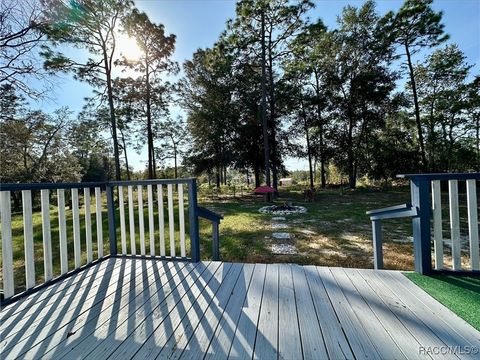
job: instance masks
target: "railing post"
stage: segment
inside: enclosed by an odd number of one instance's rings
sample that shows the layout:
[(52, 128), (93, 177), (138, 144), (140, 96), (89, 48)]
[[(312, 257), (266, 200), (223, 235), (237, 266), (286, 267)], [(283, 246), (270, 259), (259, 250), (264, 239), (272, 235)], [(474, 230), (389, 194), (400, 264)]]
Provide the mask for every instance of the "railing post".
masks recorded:
[(413, 230), (414, 252), (414, 259), (415, 271), (421, 274), (428, 274), (432, 272), (431, 251), (430, 211), (430, 179), (411, 179), (411, 194), (412, 206), (416, 206), (418, 209), (418, 216), (413, 218), (412, 217)]
[(372, 220), (373, 245), (374, 259), (374, 269), (383, 269), (383, 260), (382, 237), (382, 229), (381, 220)]
[(217, 222), (212, 222), (212, 232), (213, 236), (212, 249), (212, 257), (214, 261), (218, 261), (220, 260), (219, 247), (219, 223)]
[(110, 255), (117, 255), (117, 250), (116, 227), (115, 214), (114, 191), (114, 187), (107, 184), (106, 185), (107, 205), (108, 215), (109, 237)]
[(189, 184), (188, 188), (189, 216), (189, 229), (191, 248), (191, 258), (192, 262), (196, 262), (200, 261), (200, 248), (199, 231), (197, 211), (198, 204), (197, 201), (197, 186), (196, 179), (192, 179)]

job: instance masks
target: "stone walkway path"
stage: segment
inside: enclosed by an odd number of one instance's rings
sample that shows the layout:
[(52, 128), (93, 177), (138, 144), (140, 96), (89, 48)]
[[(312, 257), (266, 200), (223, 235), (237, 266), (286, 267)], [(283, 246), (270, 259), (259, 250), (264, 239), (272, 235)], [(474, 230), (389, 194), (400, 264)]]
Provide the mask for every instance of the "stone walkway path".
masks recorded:
[[(284, 240), (290, 240), (293, 238), (289, 232), (273, 232), (272, 236), (275, 242), (272, 246), (272, 253), (278, 255), (290, 255), (298, 253), (295, 245), (281, 241)], [(273, 230), (285, 230), (291, 227), (286, 223), (286, 217), (272, 217), (272, 222), (271, 226)]]

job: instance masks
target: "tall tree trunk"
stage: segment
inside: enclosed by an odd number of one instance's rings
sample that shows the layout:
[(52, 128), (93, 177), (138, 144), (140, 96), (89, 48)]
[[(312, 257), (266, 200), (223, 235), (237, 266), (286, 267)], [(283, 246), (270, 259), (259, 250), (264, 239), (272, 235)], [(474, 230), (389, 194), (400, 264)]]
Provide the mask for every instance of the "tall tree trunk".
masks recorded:
[(216, 171), (216, 183), (217, 189), (220, 189), (221, 181), (221, 173), (220, 168), (221, 167), (217, 166)]
[[(278, 190), (278, 169), (277, 148), (276, 133), (275, 110), (275, 94), (273, 74), (273, 61), (271, 47), (269, 46), (269, 53), (268, 51), (269, 63), (268, 69), (269, 75), (269, 91), (270, 123), (271, 136), (272, 154), (272, 185), (274, 189)], [(270, 46), (271, 40), (271, 33), (269, 36), (269, 44)]]
[(305, 134), (306, 138), (307, 152), (309, 167), (310, 188), (313, 189), (314, 187), (314, 182), (312, 164), (312, 160), (311, 149), (310, 144), (309, 129), (307, 121), (307, 117), (305, 111), (303, 101), (301, 102), (303, 121), (304, 119), (304, 126)]
[(152, 148), (153, 146), (152, 153), (152, 160), (153, 174), (153, 178), (156, 179), (157, 177), (156, 166), (156, 162), (155, 149), (152, 140)]
[(315, 70), (315, 77), (316, 85), (315, 89), (317, 100), (316, 109), (317, 107), (317, 118), (319, 126), (320, 144), (319, 143), (320, 153), (320, 160), (321, 182), (321, 187), (324, 189), (326, 186), (326, 180), (325, 161), (324, 138), (324, 126), (322, 116), (321, 117), (320, 96), (319, 81), (317, 72)]
[(145, 75), (146, 95), (145, 99), (146, 103), (147, 130), (147, 136), (148, 158), (148, 178), (153, 180), (154, 176), (153, 161), (154, 155), (152, 126), (151, 115), (151, 91), (149, 79), (150, 74), (149, 73), (149, 67), (148, 60), (145, 60)]
[(408, 66), (414, 101), (414, 106), (416, 123), (419, 143), (421, 156), (422, 160), (422, 167), (425, 172), (428, 167), (425, 150), (425, 145), (422, 131), (422, 127), (420, 115), (420, 111), (417, 92), (415, 76), (409, 48), (407, 44), (405, 44), (405, 48), (407, 59)]
[(260, 176), (260, 169), (258, 165), (255, 165), (254, 168), (254, 174), (255, 188), (259, 187), (261, 185)]
[(349, 186), (351, 189), (355, 189), (356, 185), (356, 181), (355, 162), (355, 156), (353, 146), (353, 122), (350, 114), (349, 120), (349, 124), (347, 144), (347, 162), (349, 182)]
[(174, 151), (174, 174), (175, 178), (178, 178), (178, 174), (177, 157), (177, 150), (175, 142), (173, 147)]
[(266, 181), (266, 186), (271, 186), (270, 171), (270, 153), (269, 144), (268, 123), (266, 113), (266, 60), (265, 37), (265, 15), (262, 9), (261, 20), (261, 46), (262, 50), (261, 71), (262, 75), (261, 92), (261, 111), (264, 146), (265, 175)]
[(104, 64), (106, 72), (107, 93), (110, 115), (110, 122), (112, 134), (113, 143), (114, 151), (115, 173), (116, 180), (121, 180), (120, 158), (119, 151), (119, 147), (117, 133), (117, 129), (115, 112), (113, 94), (111, 75), (111, 70), (105, 49), (104, 52)]
[(127, 150), (127, 148), (124, 134), (122, 129), (120, 127), (121, 136), (123, 147), (124, 155), (126, 166), (127, 181), (131, 179), (130, 175), (128, 159)]

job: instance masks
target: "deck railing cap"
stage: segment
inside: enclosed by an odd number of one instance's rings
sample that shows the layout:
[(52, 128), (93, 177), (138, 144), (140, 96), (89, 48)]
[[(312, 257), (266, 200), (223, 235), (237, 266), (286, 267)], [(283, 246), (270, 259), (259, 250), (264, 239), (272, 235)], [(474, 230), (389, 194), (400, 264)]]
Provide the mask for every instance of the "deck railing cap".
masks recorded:
[(12, 191), (31, 190), (54, 189), (75, 189), (100, 187), (111, 186), (145, 185), (168, 184), (173, 184), (190, 183), (196, 180), (196, 178), (180, 178), (178, 179), (162, 179), (140, 180), (125, 180), (119, 181), (97, 182), (58, 183), (44, 182), (46, 183), (0, 183), (0, 191)]
[(408, 174), (401, 174), (397, 175), (397, 178), (400, 178), (412, 180), (468, 180), (473, 179), (480, 180), (480, 173), (476, 172), (472, 172), (470, 173), (430, 173)]

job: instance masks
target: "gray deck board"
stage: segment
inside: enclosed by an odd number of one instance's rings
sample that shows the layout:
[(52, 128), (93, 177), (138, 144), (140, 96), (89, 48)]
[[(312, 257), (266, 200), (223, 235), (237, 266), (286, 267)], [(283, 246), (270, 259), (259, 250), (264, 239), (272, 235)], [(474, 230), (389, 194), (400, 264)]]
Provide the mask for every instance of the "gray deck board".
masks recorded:
[(226, 307), (221, 320), (217, 327), (214, 335), (205, 355), (205, 359), (217, 359), (222, 360), (227, 358), (232, 341), (244, 301), (250, 285), (251, 279), (254, 273), (255, 265), (253, 264), (245, 264), (242, 269), (242, 273), (239, 278), (234, 289), (233, 289), (231, 297)]
[[(90, 359), (143, 359), (147, 358), (170, 359), (253, 359), (317, 359), (437, 358), (420, 354), (419, 347), (468, 346), (480, 347), (480, 333), (416, 286), (399, 272), (317, 267), (285, 264), (235, 264), (216, 262), (188, 263), (143, 259), (120, 258), (106, 260), (2, 309), (0, 313), (1, 358)], [(449, 354), (446, 358), (469, 358), (468, 354)]]
[(234, 339), (229, 352), (229, 358), (236, 359), (251, 359), (252, 357), (257, 328), (258, 321), (260, 310), (261, 301), (263, 294), (267, 264), (256, 264), (255, 268), (256, 272), (251, 284), (244, 303), (242, 307), (242, 312), (238, 321), (235, 332)]
[(300, 338), (300, 333), (293, 280), (291, 265), (281, 264), (279, 271), (279, 318), (278, 331), (279, 335), (278, 346), (278, 355), (279, 359), (302, 359), (302, 351), (301, 342), (297, 340)]
[(278, 271), (279, 265), (275, 264), (268, 264), (267, 267), (263, 294), (255, 341), (253, 359), (272, 359), (277, 357), (278, 341), (278, 283), (279, 277)]

